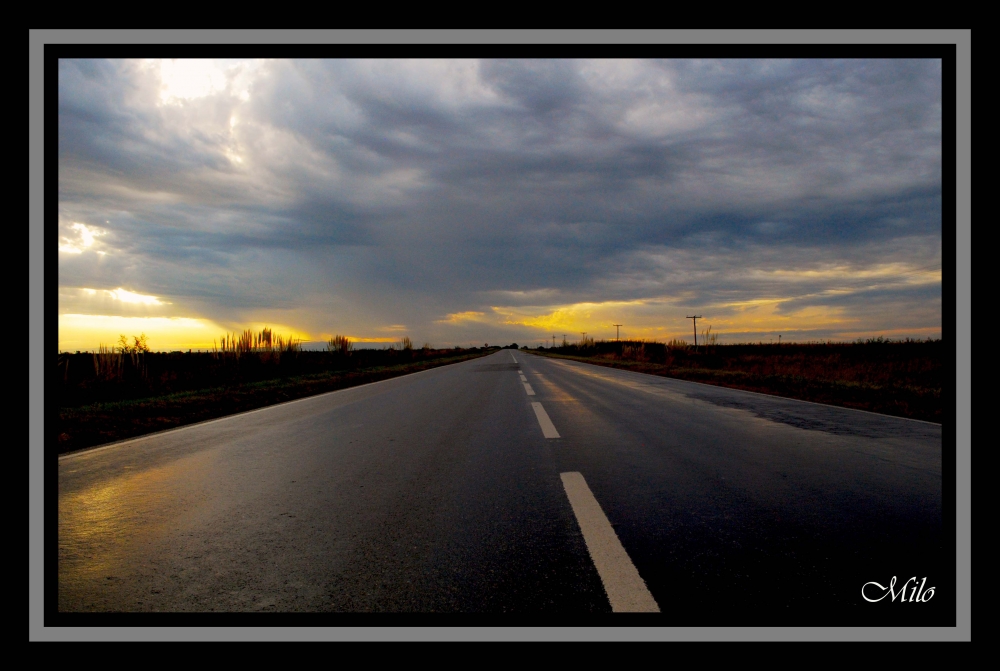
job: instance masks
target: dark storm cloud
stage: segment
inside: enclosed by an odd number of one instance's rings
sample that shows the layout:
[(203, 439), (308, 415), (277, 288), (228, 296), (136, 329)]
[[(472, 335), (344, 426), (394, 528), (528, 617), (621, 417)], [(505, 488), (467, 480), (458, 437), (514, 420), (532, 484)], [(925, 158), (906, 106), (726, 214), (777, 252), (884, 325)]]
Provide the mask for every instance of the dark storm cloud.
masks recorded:
[(383, 323), (434, 319), (445, 313), (488, 309), (491, 292), (548, 292), (552, 304), (656, 297), (672, 292), (696, 300), (735, 300), (770, 291), (802, 296), (784, 308), (812, 302), (827, 280), (768, 281), (748, 278), (748, 271), (839, 264), (920, 263), (939, 259), (941, 215), (940, 68), (936, 61), (703, 61), (605, 62), (519, 60), (474, 62), (310, 61), (227, 64), (225, 85), (205, 95), (162, 100), (157, 67), (137, 62), (61, 61), (59, 82), (60, 234), (76, 221), (105, 230), (101, 264), (89, 253), (60, 261), (61, 285), (115, 287), (124, 280), (229, 312), (310, 300), (298, 287), (306, 281), (317, 294), (362, 296)]

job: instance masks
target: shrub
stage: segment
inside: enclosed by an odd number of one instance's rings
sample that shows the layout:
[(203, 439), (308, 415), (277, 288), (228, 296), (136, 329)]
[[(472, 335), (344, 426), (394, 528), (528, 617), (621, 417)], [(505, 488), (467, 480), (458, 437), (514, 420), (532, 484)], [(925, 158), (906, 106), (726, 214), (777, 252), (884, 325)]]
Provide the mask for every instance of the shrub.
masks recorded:
[(335, 335), (334, 337), (327, 341), (327, 351), (331, 353), (338, 353), (342, 355), (349, 355), (353, 348), (353, 344), (347, 336)]
[(622, 359), (638, 361), (639, 362), (646, 362), (649, 358), (646, 352), (644, 343), (640, 343), (637, 345), (629, 345), (627, 344), (623, 346), (621, 355)]
[(290, 336), (286, 338), (274, 334), (270, 329), (265, 327), (257, 334), (248, 329), (238, 336), (234, 334), (223, 334), (220, 347), (213, 342), (212, 356), (223, 361), (239, 362), (241, 358), (252, 356), (263, 363), (279, 363), (283, 353), (293, 355), (298, 353), (301, 349), (301, 343)]

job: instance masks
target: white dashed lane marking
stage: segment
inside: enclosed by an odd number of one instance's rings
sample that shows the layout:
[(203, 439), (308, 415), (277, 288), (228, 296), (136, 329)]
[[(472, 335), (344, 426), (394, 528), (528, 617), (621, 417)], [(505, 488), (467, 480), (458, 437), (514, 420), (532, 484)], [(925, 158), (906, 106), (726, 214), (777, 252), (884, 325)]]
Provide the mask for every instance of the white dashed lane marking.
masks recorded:
[(526, 383), (523, 383), (527, 395), (532, 396), (536, 394), (529, 383), (525, 382)]
[(540, 402), (532, 402), (532, 406), (545, 438), (560, 438), (560, 435)]
[(585, 541), (588, 551), (599, 574), (614, 612), (661, 612), (658, 606), (625, 550), (611, 525), (580, 472), (561, 473), (562, 482)]

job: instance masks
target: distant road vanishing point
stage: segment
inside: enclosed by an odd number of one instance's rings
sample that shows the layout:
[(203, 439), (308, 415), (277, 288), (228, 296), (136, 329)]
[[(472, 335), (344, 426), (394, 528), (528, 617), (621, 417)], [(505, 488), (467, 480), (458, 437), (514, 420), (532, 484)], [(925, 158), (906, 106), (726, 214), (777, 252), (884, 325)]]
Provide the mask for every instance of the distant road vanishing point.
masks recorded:
[[(932, 424), (503, 350), (487, 357), (295, 401), (65, 456), (58, 461), (58, 610), (62, 612), (156, 612), (471, 613), (563, 616), (576, 622), (634, 611), (662, 625), (941, 624), (954, 616), (954, 575), (949, 578), (942, 508), (942, 427)], [(894, 576), (936, 586), (932, 600), (866, 602), (860, 590), (869, 580), (885, 584)]]

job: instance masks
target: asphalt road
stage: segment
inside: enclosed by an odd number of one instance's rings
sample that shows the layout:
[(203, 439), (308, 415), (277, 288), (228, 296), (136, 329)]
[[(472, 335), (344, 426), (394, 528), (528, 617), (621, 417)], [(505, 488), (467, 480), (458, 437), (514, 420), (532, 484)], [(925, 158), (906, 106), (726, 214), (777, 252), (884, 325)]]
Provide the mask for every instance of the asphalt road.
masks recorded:
[[(937, 425), (679, 381), (504, 350), (484, 358), (296, 401), (59, 458), (58, 603), (59, 612), (262, 611), (516, 614), (569, 622), (608, 621), (622, 611), (659, 612), (640, 616), (655, 624), (725, 625), (942, 624), (954, 616), (954, 596), (942, 527), (942, 434)], [(886, 588), (896, 575), (896, 592), (908, 578), (926, 579), (920, 602), (909, 588), (897, 599), (866, 602), (861, 587), (871, 580)], [(865, 595), (876, 599), (884, 593), (871, 585)]]

